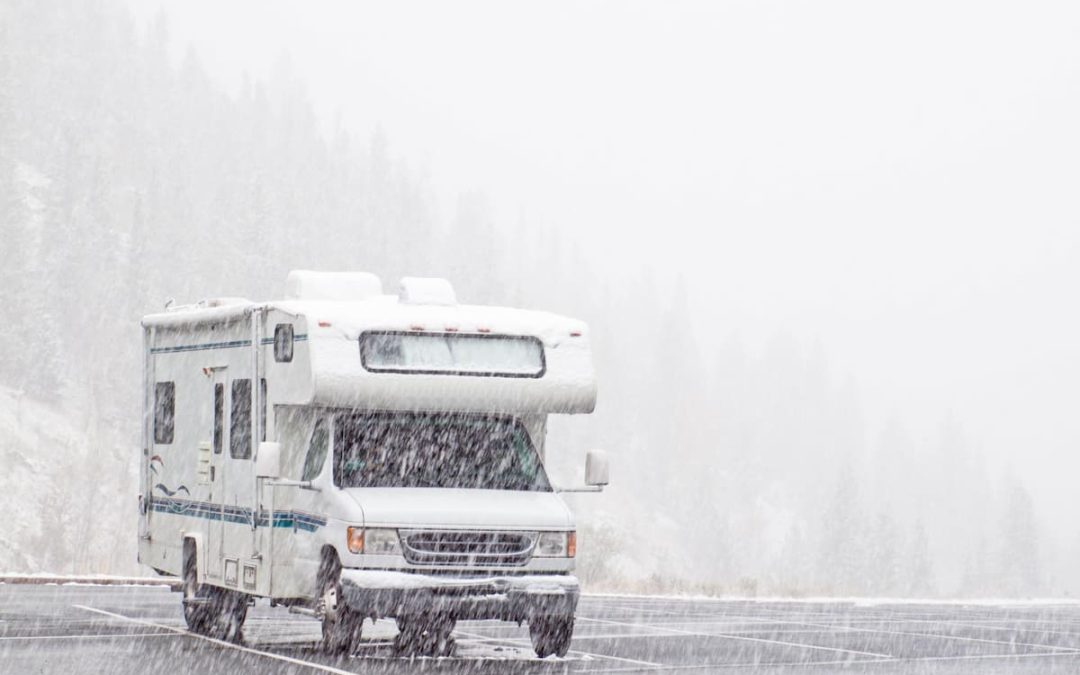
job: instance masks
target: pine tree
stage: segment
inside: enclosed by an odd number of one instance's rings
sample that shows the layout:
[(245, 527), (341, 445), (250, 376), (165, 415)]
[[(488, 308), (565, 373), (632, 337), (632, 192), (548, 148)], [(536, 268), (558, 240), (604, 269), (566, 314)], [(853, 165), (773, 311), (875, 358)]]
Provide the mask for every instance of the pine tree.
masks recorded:
[(936, 592), (936, 585), (929, 545), (929, 541), (925, 525), (921, 517), (916, 521), (910, 541), (907, 593), (908, 597), (932, 597)]
[(1036, 524), (1032, 499), (1025, 487), (1011, 474), (1006, 480), (1005, 491), (1005, 506), (999, 528), (998, 577), (1002, 592), (1009, 595), (1027, 597), (1041, 591), (1041, 575)]

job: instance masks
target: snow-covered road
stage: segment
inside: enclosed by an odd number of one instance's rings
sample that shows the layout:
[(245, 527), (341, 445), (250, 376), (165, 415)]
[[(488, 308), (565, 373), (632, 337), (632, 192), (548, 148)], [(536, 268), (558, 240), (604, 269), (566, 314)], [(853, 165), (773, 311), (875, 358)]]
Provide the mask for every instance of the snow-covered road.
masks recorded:
[(463, 622), (458, 625), (456, 655), (443, 660), (393, 658), (389, 643), (396, 631), (389, 620), (367, 627), (363, 649), (351, 658), (329, 658), (317, 651), (319, 628), (315, 621), (260, 604), (250, 611), (243, 646), (221, 643), (184, 632), (178, 595), (160, 587), (0, 584), (0, 673), (384, 673), (429, 672), (602, 673), (693, 670), (699, 672), (833, 673), (1074, 673), (1080, 671), (1080, 604), (902, 603), (755, 601), (588, 596), (582, 600), (571, 654), (564, 660), (533, 658), (526, 630), (510, 624)]

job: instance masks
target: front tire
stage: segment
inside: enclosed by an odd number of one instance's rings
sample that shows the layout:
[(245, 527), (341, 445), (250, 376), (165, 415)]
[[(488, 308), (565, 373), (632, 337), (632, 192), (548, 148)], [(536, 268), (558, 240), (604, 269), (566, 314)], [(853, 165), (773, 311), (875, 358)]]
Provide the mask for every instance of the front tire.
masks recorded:
[(568, 653), (573, 631), (574, 621), (574, 616), (546, 616), (533, 618), (529, 623), (530, 637), (535, 652), (540, 659), (554, 654), (559, 657), (565, 657)]
[(455, 642), (452, 635), (456, 622), (452, 617), (438, 615), (431, 617), (398, 617), (397, 622), (399, 633), (394, 642), (395, 652), (401, 656), (414, 656), (447, 657), (452, 655), (455, 647)]
[(324, 560), (319, 576), (319, 611), (322, 622), (323, 648), (327, 653), (339, 655), (349, 655), (356, 649), (360, 642), (363, 617), (349, 607), (342, 593), (341, 580), (341, 566), (336, 556), (328, 554)]

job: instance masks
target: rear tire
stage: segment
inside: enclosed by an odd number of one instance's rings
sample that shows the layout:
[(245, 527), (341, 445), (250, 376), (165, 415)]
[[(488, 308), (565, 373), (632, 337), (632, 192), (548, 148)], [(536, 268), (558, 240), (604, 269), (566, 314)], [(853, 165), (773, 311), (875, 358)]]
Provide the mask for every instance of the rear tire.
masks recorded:
[(215, 618), (215, 636), (221, 639), (238, 644), (243, 643), (243, 629), (250, 600), (249, 596), (238, 592), (215, 588), (217, 599), (217, 610)]
[(574, 622), (574, 616), (546, 616), (533, 618), (529, 623), (530, 636), (534, 651), (540, 659), (554, 654), (559, 657), (565, 657), (568, 652), (572, 637)]
[(324, 559), (319, 573), (318, 584), (319, 592), (318, 609), (322, 622), (323, 648), (327, 653), (339, 655), (351, 655), (360, 643), (363, 617), (349, 607), (342, 593), (341, 582), (341, 566), (336, 556), (329, 554)]
[(209, 633), (210, 618), (211, 587), (198, 583), (196, 558), (194, 546), (186, 545), (185, 550), (183, 573), (182, 598), (184, 617), (189, 630), (198, 634), (205, 635)]
[(206, 636), (238, 643), (242, 642), (242, 630), (246, 617), (249, 599), (246, 595), (198, 582), (196, 548), (188, 543), (185, 547), (183, 583), (183, 608), (186, 625), (192, 632)]

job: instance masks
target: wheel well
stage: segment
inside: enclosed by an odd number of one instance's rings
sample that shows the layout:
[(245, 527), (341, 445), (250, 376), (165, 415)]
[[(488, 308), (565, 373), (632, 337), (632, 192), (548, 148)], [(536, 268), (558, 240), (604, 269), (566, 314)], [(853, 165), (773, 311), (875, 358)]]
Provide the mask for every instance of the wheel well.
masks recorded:
[(340, 565), (340, 561), (336, 549), (328, 544), (322, 547), (321, 551), (320, 562), (326, 564), (324, 563), (336, 564)]
[(320, 560), (316, 582), (316, 589), (319, 594), (321, 590), (329, 578), (333, 578), (337, 571), (341, 567), (340, 560), (335, 549), (331, 545), (326, 545), (321, 549)]

